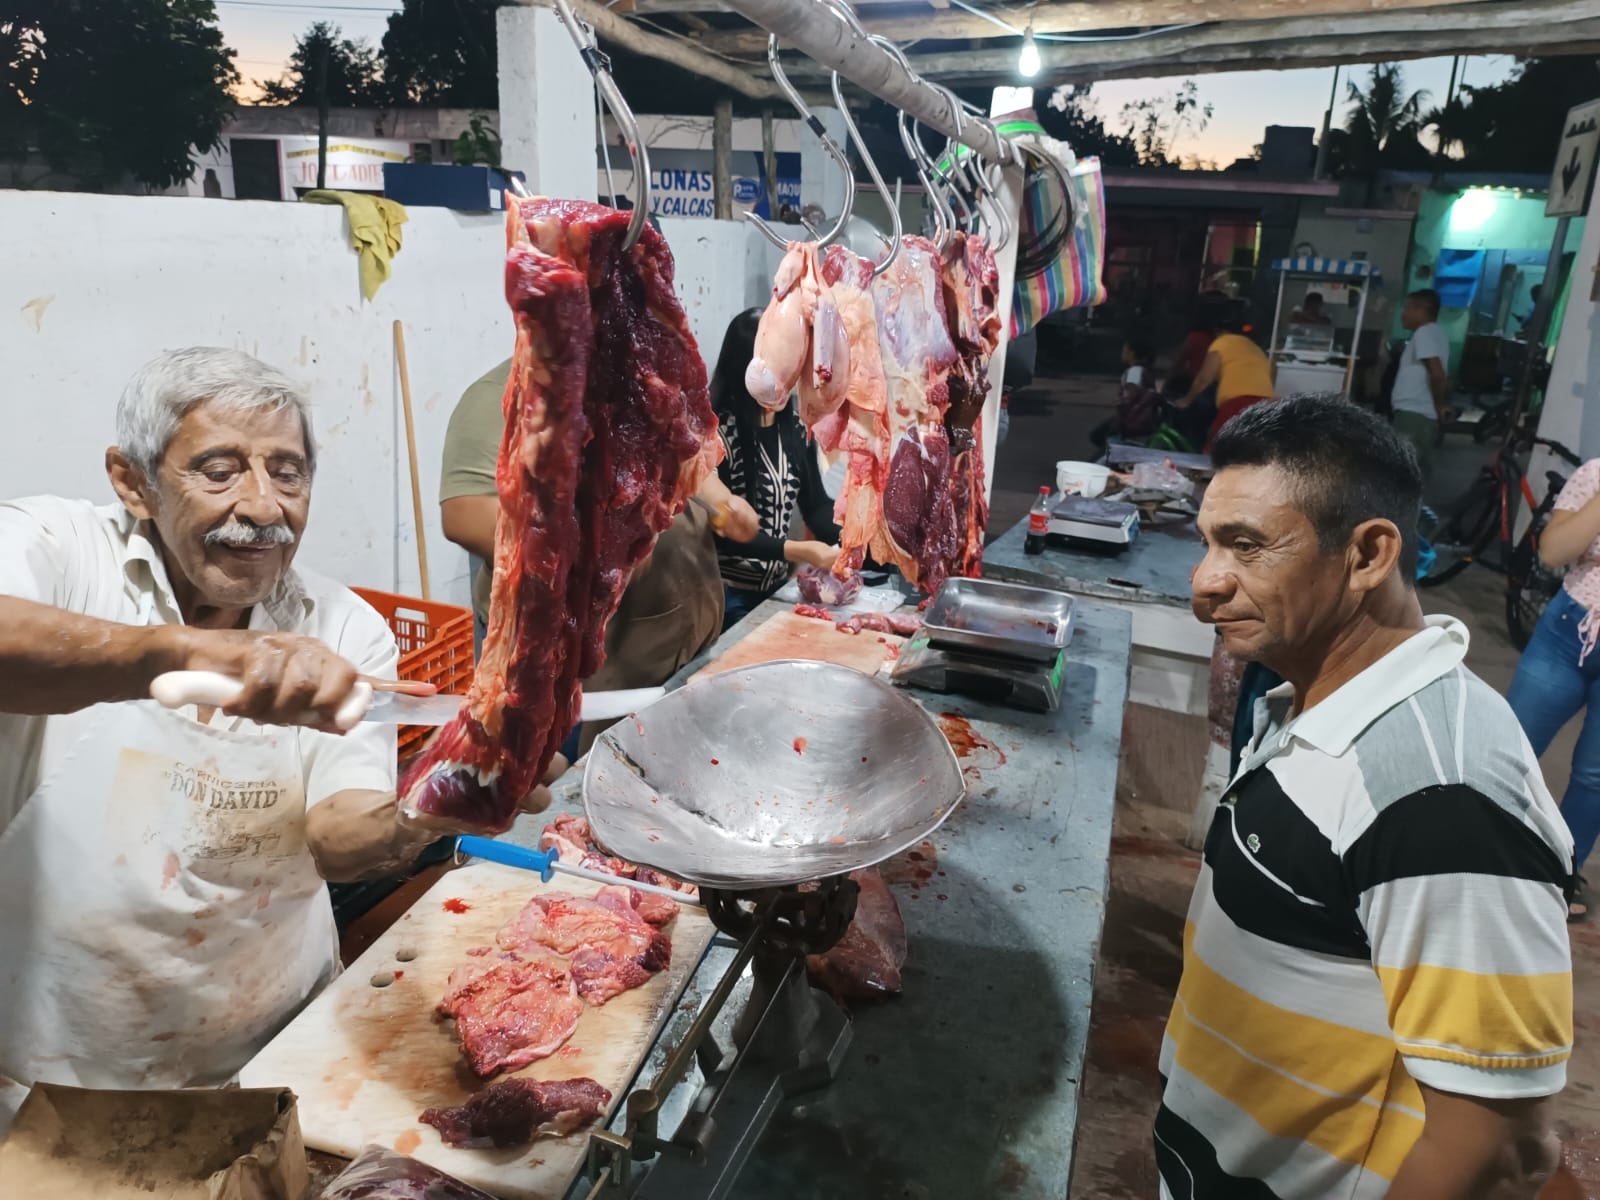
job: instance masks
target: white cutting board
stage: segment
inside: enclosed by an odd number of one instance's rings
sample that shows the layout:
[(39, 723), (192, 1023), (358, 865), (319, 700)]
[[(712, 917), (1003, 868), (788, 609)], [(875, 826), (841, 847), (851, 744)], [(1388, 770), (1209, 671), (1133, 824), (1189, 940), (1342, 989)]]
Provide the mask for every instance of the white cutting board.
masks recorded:
[[(451, 971), (469, 960), (468, 948), (493, 944), (495, 932), (540, 889), (592, 895), (599, 885), (559, 877), (544, 885), (535, 873), (480, 862), (449, 872), (240, 1072), (243, 1087), (287, 1086), (299, 1096), (299, 1120), (307, 1147), (350, 1158), (372, 1143), (400, 1150), (505, 1200), (559, 1200), (567, 1191), (586, 1155), (587, 1131), (505, 1150), (462, 1150), (443, 1145), (436, 1130), (416, 1119), (426, 1107), (457, 1105), (483, 1086), (467, 1065), (450, 1022), (433, 1017)], [(673, 941), (672, 965), (645, 985), (584, 1011), (574, 1035), (558, 1053), (512, 1074), (538, 1080), (591, 1077), (613, 1092), (613, 1108), (618, 1105), (715, 931), (701, 909), (684, 906), (667, 930)], [(399, 976), (385, 987), (373, 986), (385, 973)]]

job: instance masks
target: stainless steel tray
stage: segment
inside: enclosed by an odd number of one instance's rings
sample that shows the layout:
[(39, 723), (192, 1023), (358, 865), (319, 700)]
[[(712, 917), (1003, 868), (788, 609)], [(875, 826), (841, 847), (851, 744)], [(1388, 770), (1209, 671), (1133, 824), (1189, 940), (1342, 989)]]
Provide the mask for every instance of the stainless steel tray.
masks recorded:
[(953, 578), (945, 582), (925, 613), (924, 626), (932, 646), (1001, 655), (1043, 663), (1052, 662), (1069, 643), (1075, 603), (1071, 596), (1046, 589), (981, 579)]

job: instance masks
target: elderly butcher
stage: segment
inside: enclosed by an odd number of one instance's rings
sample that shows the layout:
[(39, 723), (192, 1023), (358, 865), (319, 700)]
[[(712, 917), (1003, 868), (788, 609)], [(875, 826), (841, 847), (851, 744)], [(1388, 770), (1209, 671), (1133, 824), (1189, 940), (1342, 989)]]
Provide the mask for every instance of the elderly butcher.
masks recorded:
[[(28, 1084), (41, 1080), (103, 1088), (171, 1088), (225, 1084), (337, 970), (335, 924), (324, 880), (348, 880), (405, 866), (438, 831), (412, 829), (397, 815), (395, 731), (368, 724), (340, 737), (331, 722), (360, 676), (394, 677), (398, 651), (384, 620), (346, 588), (292, 565), (308, 516), (316, 457), (305, 398), (287, 377), (240, 351), (198, 348), (166, 353), (139, 370), (122, 394), (106, 465), (117, 505), (41, 496), (0, 505), (0, 1130), (8, 1123)], [(148, 698), (154, 677), (176, 669), (214, 670), (245, 681), (244, 694), (224, 710), (166, 710)]]

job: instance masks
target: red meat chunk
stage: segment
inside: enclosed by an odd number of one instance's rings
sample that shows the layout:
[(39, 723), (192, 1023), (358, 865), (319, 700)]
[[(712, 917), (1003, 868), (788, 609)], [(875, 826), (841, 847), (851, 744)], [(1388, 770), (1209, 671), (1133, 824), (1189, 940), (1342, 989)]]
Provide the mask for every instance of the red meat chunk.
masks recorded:
[(841, 941), (823, 955), (807, 958), (809, 977), (840, 1001), (881, 998), (901, 992), (901, 972), (907, 953), (905, 925), (896, 900), (878, 870), (870, 868), (850, 874), (860, 887), (855, 917)]
[(457, 1107), (427, 1109), (418, 1119), (437, 1128), (446, 1144), (459, 1148), (507, 1147), (525, 1145), (541, 1135), (563, 1136), (603, 1116), (612, 1098), (611, 1092), (590, 1078), (543, 1082), (518, 1077), (493, 1084)]
[(503, 948), (514, 951), (546, 949), (570, 956), (572, 973), (578, 995), (597, 1007), (623, 992), (647, 982), (651, 975), (670, 964), (671, 940), (637, 913), (629, 889), (606, 887), (592, 900), (561, 892), (549, 892), (534, 897), (515, 918), (500, 929), (496, 940)]
[(586, 202), (538, 198), (509, 203), (506, 291), (518, 334), (504, 406), (506, 423), (496, 475), (500, 506), (488, 634), (462, 713), (436, 736), (408, 769), (399, 789), (407, 812), (454, 829), (506, 830), (577, 719), (581, 682), (604, 662), (603, 634), (633, 571), (722, 456), (703, 363), (673, 288), (673, 260), (662, 238), (649, 226), (632, 250), (622, 248), (629, 215)]
[(510, 956), (477, 959), (455, 970), (451, 976), (438, 1012), (455, 1020), (461, 1046), (475, 1072), (484, 1079), (550, 1056), (573, 1034), (583, 1010), (568, 961), (550, 954), (526, 960)]

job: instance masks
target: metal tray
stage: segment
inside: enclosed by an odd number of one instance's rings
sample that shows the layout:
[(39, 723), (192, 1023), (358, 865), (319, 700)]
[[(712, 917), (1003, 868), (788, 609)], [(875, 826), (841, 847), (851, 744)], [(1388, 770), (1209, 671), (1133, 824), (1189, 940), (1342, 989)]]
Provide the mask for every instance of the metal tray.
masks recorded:
[(1001, 655), (1043, 663), (1052, 662), (1070, 641), (1075, 602), (1071, 596), (1046, 589), (981, 579), (953, 578), (945, 582), (924, 615), (924, 626), (932, 646)]

